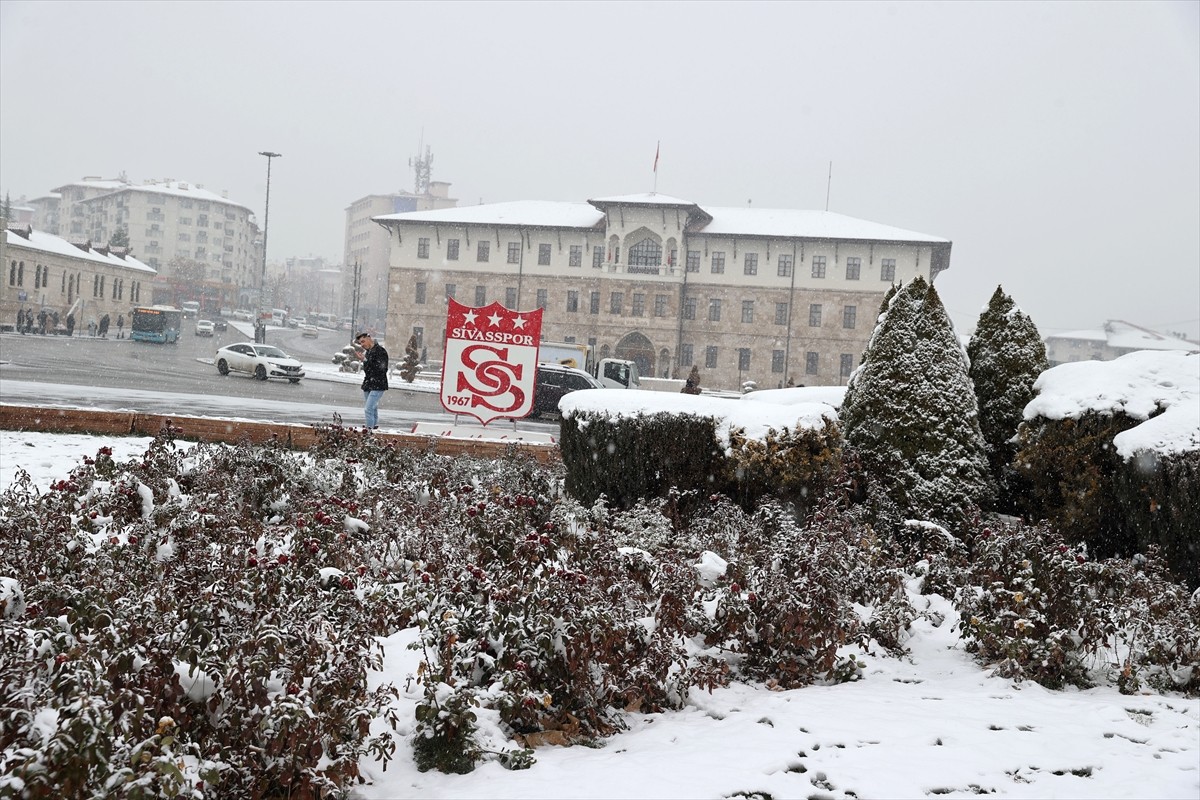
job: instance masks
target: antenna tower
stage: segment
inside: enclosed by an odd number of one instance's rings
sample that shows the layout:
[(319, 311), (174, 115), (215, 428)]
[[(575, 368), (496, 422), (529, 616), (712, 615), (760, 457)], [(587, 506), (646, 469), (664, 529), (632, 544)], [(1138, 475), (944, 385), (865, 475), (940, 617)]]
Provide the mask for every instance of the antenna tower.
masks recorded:
[(430, 147), (423, 145), (423, 133), (422, 140), (418, 147), (418, 152), (416, 156), (409, 159), (409, 165), (414, 171), (414, 193), (418, 195), (428, 194), (431, 175), (432, 156)]

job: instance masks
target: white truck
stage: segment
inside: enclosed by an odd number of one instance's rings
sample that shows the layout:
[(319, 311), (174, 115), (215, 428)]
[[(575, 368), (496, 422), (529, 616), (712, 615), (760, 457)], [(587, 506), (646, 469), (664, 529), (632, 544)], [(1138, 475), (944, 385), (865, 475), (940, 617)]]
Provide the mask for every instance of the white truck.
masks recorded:
[(636, 363), (630, 360), (607, 358), (596, 361), (592, 347), (585, 343), (540, 341), (538, 359), (542, 363), (552, 363), (584, 370), (599, 380), (606, 388), (641, 389), (642, 387)]

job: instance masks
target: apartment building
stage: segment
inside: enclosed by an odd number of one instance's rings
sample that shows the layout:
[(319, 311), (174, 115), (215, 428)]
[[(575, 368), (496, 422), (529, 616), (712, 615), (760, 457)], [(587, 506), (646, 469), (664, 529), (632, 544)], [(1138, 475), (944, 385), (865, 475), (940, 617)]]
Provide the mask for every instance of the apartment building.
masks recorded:
[(706, 387), (735, 389), (752, 380), (762, 389), (784, 385), (842, 385), (858, 363), (888, 287), (921, 276), (930, 281), (950, 266), (950, 240), (823, 211), (704, 207), (690, 201), (652, 193), (595, 199), (584, 203), (530, 201), (380, 215), (374, 220), (389, 231), (391, 258), (388, 292), (388, 328), (394, 340), (415, 332), (432, 354), (444, 350), (445, 297), (476, 306), (498, 301), (510, 309), (544, 308), (542, 333), (547, 340), (587, 342), (600, 357), (612, 356), (636, 360), (643, 375), (680, 377), (698, 364)]
[(1130, 323), (1123, 320), (1107, 320), (1102, 328), (1079, 330), (1048, 335), (1043, 338), (1047, 351), (1047, 357), (1051, 366), (1078, 361), (1108, 361), (1137, 350), (1178, 350), (1200, 354), (1200, 343), (1186, 339), (1183, 335), (1164, 333)]
[(388, 301), (388, 279), (391, 252), (388, 232), (373, 221), (377, 216), (457, 207), (457, 200), (448, 196), (450, 183), (429, 181), (424, 191), (419, 193), (402, 192), (369, 195), (354, 201), (346, 210), (343, 282), (341, 296), (346, 299), (341, 313), (351, 314), (355, 287), (355, 265), (358, 265), (357, 285), (360, 323), (381, 330), (386, 329)]
[[(161, 279), (172, 279), (171, 264), (177, 258), (195, 261), (204, 266), (204, 278), (194, 289), (206, 305), (249, 307), (257, 296), (261, 273), (261, 238), (252, 209), (206, 189), (201, 185), (167, 179), (134, 184), (122, 178), (107, 180), (87, 176), (52, 190), (59, 196), (59, 229), (63, 237), (73, 242), (107, 243), (119, 227), (128, 231), (130, 249), (159, 273)], [(175, 302), (177, 290), (161, 287), (157, 302)]]

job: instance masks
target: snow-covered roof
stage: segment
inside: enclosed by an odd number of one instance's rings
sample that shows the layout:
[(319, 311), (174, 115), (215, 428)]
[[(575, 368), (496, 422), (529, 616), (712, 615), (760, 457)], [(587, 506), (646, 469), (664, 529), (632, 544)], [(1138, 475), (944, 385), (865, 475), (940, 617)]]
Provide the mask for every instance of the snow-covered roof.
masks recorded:
[(826, 211), (742, 208), (704, 207), (705, 211), (712, 216), (712, 221), (700, 228), (697, 233), (721, 235), (739, 235), (851, 240), (875, 240), (936, 244), (948, 244), (950, 240)]
[(84, 249), (58, 236), (37, 230), (30, 230), (28, 240), (20, 234), (7, 230), (4, 232), (7, 247), (21, 247), (93, 261), (111, 266), (115, 266), (145, 272), (151, 275), (158, 273), (155, 269), (131, 255), (119, 257), (110, 253), (106, 254), (92, 248)]
[[(254, 212), (249, 206), (233, 201), (221, 195), (188, 182), (171, 180), (163, 181), (153, 181), (137, 184), (117, 179), (106, 180), (94, 179), (85, 179), (68, 183), (54, 189), (56, 193), (72, 187), (80, 187), (100, 189), (104, 190), (109, 194), (125, 190), (155, 193), (189, 198), (200, 201), (217, 202), (235, 206)], [(96, 195), (101, 198), (106, 195)]]
[(1063, 364), (1043, 372), (1033, 386), (1038, 395), (1024, 408), (1024, 419), (1076, 419), (1089, 412), (1108, 414), (1120, 412), (1132, 418), (1146, 421), (1115, 436), (1114, 443), (1118, 453), (1127, 460), (1141, 451), (1167, 455), (1200, 449), (1200, 355), (1176, 351), (1156, 351), (1144, 350), (1127, 354), (1111, 361), (1086, 361)]
[(1108, 320), (1103, 329), (1083, 330), (1045, 336), (1046, 341), (1058, 339), (1067, 340), (1102, 342), (1116, 350), (1132, 351), (1137, 350), (1175, 350), (1191, 352), (1200, 352), (1200, 344), (1156, 331), (1121, 320)]
[(949, 244), (950, 240), (825, 211), (737, 208), (711, 208), (668, 196), (652, 193), (596, 199), (585, 203), (548, 201), (521, 201), (391, 214), (372, 217), (376, 222), (399, 221), (434, 223), (512, 225), (547, 227), (596, 228), (605, 217), (598, 206), (611, 204), (681, 206), (694, 207), (713, 219), (700, 225), (694, 231), (700, 234), (825, 239), (908, 242), (931, 244)]
[(459, 224), (517, 225), (538, 227), (591, 228), (600, 224), (604, 218), (603, 212), (586, 203), (547, 201), (515, 201), (510, 202), (399, 213), (372, 217), (376, 221), (399, 220), (415, 222)]

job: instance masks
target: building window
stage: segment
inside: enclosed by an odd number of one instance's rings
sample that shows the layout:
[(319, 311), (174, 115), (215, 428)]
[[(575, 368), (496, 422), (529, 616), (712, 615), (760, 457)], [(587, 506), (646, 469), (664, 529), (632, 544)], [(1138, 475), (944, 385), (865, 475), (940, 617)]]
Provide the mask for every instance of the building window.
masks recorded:
[(600, 310), (600, 291), (591, 291), (589, 299), (589, 313), (595, 315), (599, 314)]
[(662, 248), (660, 244), (652, 239), (646, 238), (630, 247), (628, 264), (632, 267), (660, 267), (662, 260)]
[(486, 287), (482, 285), (477, 285), (475, 288), (475, 306), (478, 307), (486, 305)]
[(784, 370), (784, 350), (772, 350), (771, 359), (771, 369), (772, 373), (782, 373)]
[(669, 299), (667, 294), (656, 294), (654, 304), (654, 317), (664, 317), (666, 316)]
[(550, 303), (545, 289), (537, 289), (537, 307), (543, 309)]
[(820, 327), (821, 325), (822, 308), (821, 304), (810, 304), (809, 315), (809, 327)]
[(744, 253), (744, 275), (757, 275), (758, 269), (758, 253)]
[(622, 313), (623, 299), (623, 292), (615, 291), (610, 294), (610, 314), (619, 315)]
[(415, 304), (425, 304), (426, 300), (426, 282), (415, 282)]
[(593, 246), (593, 268), (600, 268), (603, 266), (604, 258), (604, 246)]
[(681, 344), (679, 354), (680, 366), (691, 366), (694, 362), (693, 344)]
[(429, 243), (430, 241), (428, 237), (420, 237), (418, 241), (417, 255), (418, 259), (429, 259)]
[(566, 311), (572, 313), (577, 313), (579, 309), (579, 290), (567, 290)]
[(711, 369), (716, 368), (717, 364), (717, 360), (718, 348), (715, 346), (707, 346), (705, 349), (705, 367)]
[(855, 328), (856, 324), (857, 306), (848, 305), (843, 308), (843, 328), (850, 329)]
[(686, 297), (684, 303), (684, 320), (695, 320), (696, 316), (697, 301), (695, 297)]
[(512, 264), (519, 264), (521, 260), (521, 246), (520, 242), (509, 242), (507, 246), (507, 263)]
[(826, 256), (814, 256), (812, 260), (812, 278), (826, 278)]
[(423, 345), (424, 330), (424, 326), (414, 326), (412, 329), (412, 334), (416, 339), (417, 346), (420, 347)]
[(538, 265), (547, 266), (551, 264), (551, 244), (539, 244), (538, 257)]
[(446, 283), (445, 286), (445, 298), (455, 298), (456, 294), (456, 284), (452, 283)]
[(459, 259), (459, 251), (460, 243), (459, 239), (447, 239), (447, 250), (446, 254), (447, 260), (456, 261)]
[(569, 251), (569, 267), (581, 267), (582, 261), (582, 246), (576, 245), (571, 245)]
[(793, 254), (780, 254), (778, 257), (777, 275), (781, 277), (789, 277), (792, 275), (793, 263)]
[(817, 352), (809, 351), (805, 355), (805, 373), (809, 375), (814, 375), (818, 374), (819, 356)]
[(486, 241), (477, 241), (477, 261), (480, 263), (485, 263), (489, 262), (490, 256), (490, 242)]
[(843, 379), (848, 379), (852, 373), (853, 365), (853, 358), (852, 354), (843, 353), (840, 357), (840, 377)]
[(505, 292), (505, 307), (512, 310), (517, 310), (518, 302), (516, 287), (506, 287)]
[(750, 348), (738, 348), (738, 368), (740, 372), (745, 372), (750, 370), (751, 360), (751, 352)]
[(710, 303), (708, 315), (709, 321), (720, 321), (721, 317), (721, 299), (710, 299)]
[(725, 252), (713, 252), (711, 255), (711, 273), (716, 274), (724, 273), (725, 267)]
[(639, 317), (644, 316), (645, 308), (645, 294), (636, 292), (632, 294), (631, 309), (631, 316)]
[(699, 272), (701, 255), (700, 251), (692, 250), (688, 250), (686, 256), (686, 272)]
[(886, 282), (893, 283), (895, 279), (896, 268), (895, 263), (895, 259), (888, 258), (882, 259), (881, 266), (881, 280)]
[(846, 280), (859, 280), (861, 271), (861, 258), (857, 257), (849, 257), (846, 261)]
[(788, 303), (782, 302), (777, 302), (775, 305), (775, 325), (787, 325)]
[(754, 300), (744, 300), (742, 303), (742, 323), (753, 323), (754, 319)]

